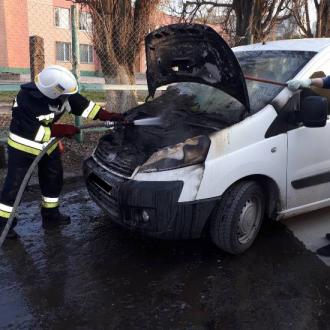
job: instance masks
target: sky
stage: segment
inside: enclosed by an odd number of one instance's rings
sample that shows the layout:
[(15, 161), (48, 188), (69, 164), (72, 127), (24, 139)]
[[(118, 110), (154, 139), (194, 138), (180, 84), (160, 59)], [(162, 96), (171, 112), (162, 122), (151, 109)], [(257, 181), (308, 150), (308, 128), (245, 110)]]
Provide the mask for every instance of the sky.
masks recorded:
[[(316, 13), (314, 4), (314, 0), (309, 0), (310, 15), (311, 21), (311, 22), (315, 22), (316, 20)], [(171, 0), (171, 1), (174, 5), (178, 6), (183, 3), (184, 0)], [(320, 2), (319, 0), (318, 2)]]
[(316, 13), (315, 9), (314, 2), (313, 0), (309, 0), (309, 4), (310, 12), (311, 21), (314, 22), (316, 21)]

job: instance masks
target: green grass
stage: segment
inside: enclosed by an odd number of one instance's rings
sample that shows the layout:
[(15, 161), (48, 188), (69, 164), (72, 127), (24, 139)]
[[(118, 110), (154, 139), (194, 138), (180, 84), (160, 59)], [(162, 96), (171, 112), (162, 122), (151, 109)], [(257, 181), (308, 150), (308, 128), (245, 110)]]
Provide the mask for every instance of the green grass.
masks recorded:
[(16, 96), (17, 94), (17, 92), (0, 92), (0, 103), (11, 103)]

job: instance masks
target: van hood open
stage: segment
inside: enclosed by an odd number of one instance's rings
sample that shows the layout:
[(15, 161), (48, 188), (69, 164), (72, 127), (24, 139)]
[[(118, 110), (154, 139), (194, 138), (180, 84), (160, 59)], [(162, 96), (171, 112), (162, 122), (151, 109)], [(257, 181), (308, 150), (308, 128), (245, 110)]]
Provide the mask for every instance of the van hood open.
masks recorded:
[(156, 89), (161, 86), (177, 82), (192, 82), (204, 84), (220, 89), (233, 97), (243, 104), (248, 112), (250, 107), (248, 94), (244, 76), (238, 61), (233, 52), (225, 41), (211, 28), (207, 26), (198, 24), (173, 24), (158, 29), (148, 34), (145, 40), (147, 65), (147, 78), (149, 94), (154, 97)]

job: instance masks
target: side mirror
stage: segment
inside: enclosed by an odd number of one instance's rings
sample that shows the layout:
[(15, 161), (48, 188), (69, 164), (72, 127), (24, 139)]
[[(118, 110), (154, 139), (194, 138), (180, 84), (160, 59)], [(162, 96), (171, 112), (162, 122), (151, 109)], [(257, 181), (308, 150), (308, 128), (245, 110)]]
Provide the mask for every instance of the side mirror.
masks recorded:
[(317, 96), (309, 96), (302, 99), (299, 113), (301, 121), (305, 127), (324, 127), (326, 124), (328, 112), (328, 102), (325, 97)]

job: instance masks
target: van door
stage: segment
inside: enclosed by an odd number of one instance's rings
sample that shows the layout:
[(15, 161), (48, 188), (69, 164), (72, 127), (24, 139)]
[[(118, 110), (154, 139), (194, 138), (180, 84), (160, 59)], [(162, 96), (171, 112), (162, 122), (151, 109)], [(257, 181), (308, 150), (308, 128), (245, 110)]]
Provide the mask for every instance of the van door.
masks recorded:
[[(287, 209), (302, 207), (312, 203), (316, 203), (330, 198), (330, 121), (328, 116), (327, 125), (321, 128), (308, 128), (303, 126), (288, 132), (288, 157), (287, 180)], [(328, 64), (322, 67), (326, 75), (330, 75), (330, 68)]]

